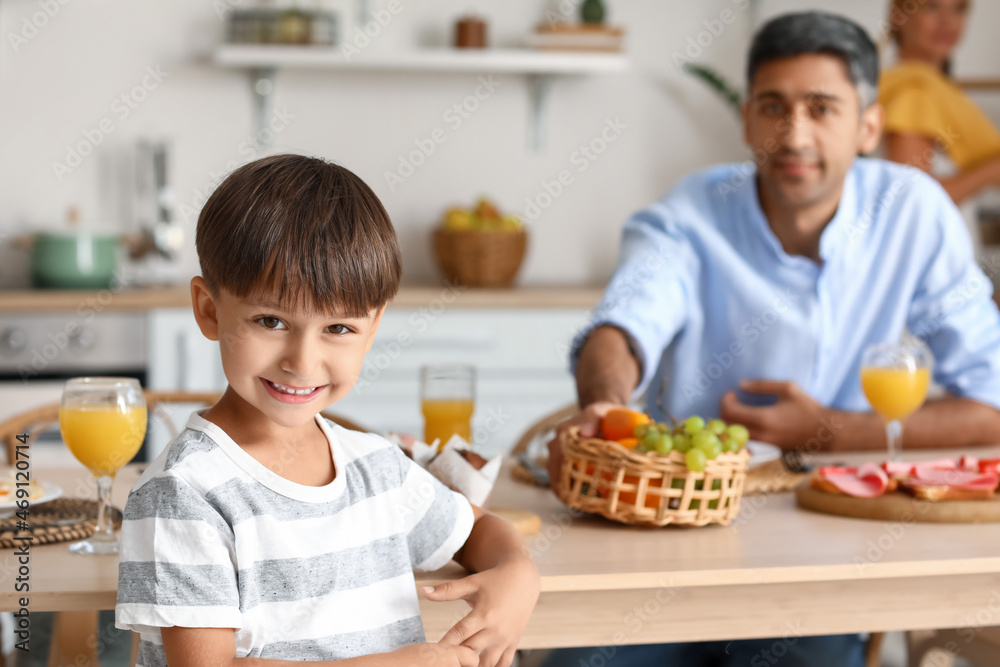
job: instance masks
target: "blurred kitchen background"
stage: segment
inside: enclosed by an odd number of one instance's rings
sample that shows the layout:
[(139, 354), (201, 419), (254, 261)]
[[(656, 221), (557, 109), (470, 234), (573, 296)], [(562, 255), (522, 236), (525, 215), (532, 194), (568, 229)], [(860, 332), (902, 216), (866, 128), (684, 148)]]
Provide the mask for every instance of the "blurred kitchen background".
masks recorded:
[[(828, 2), (786, 0), (603, 0), (609, 44), (623, 43), (622, 49), (540, 61), (519, 50), (538, 25), (579, 20), (582, 0), (491, 2), (464, 0), (321, 0), (266, 3), (278, 11), (288, 41), (305, 40), (302, 21), (315, 21), (315, 41), (334, 41), (334, 46), (283, 47), (279, 56), (256, 47), (226, 45), (227, 40), (258, 40), (267, 28), (253, 22), (251, 0), (176, 0), (165, 2), (58, 0), (0, 0), (0, 361), (0, 418), (57, 396), (64, 377), (91, 373), (139, 375), (146, 386), (164, 389), (220, 389), (225, 385), (212, 348), (200, 339), (186, 302), (186, 282), (199, 271), (193, 240), (199, 209), (216, 184), (235, 167), (271, 152), (298, 152), (324, 157), (352, 169), (377, 192), (397, 227), (404, 254), (404, 292), (389, 313), (367, 367), (372, 382), (334, 409), (375, 430), (420, 430), (416, 373), (420, 363), (467, 361), (479, 368), (478, 442), (491, 453), (509, 448), (530, 421), (575, 399), (565, 351), (614, 268), (621, 225), (629, 214), (663, 195), (683, 175), (713, 163), (747, 159), (737, 117), (716, 90), (678, 65), (683, 59), (707, 66), (742, 91), (746, 50), (754, 29), (783, 11), (828, 8)], [(471, 205), (483, 196), (520, 218), (528, 229), (528, 248), (514, 287), (500, 290), (443, 287), (430, 239), (447, 208)], [(124, 285), (54, 298), (32, 290), (30, 235), (72, 229), (127, 236), (140, 259), (121, 261)], [(1000, 25), (1000, 2), (978, 2), (953, 66), (956, 78), (997, 78), (1000, 46), (989, 26)], [(883, 37), (888, 1), (844, 0), (835, 8)], [(486, 23), (486, 51), (453, 51), (455, 22), (472, 15)], [(995, 122), (1000, 122), (1000, 91), (971, 91)], [(65, 344), (59, 342), (68, 322), (78, 324)], [(480, 59), (481, 67), (457, 62), (466, 55)], [(252, 23), (229, 26), (236, 12)], [(148, 285), (174, 285), (174, 289), (141, 290)]]

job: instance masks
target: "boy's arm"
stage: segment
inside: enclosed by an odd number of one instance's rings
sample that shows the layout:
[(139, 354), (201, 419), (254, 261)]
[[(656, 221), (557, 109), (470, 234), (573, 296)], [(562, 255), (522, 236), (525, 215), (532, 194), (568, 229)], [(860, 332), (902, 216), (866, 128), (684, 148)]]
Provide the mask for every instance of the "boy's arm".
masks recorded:
[(472, 505), (474, 516), (474, 524), (470, 535), (465, 544), (455, 553), (454, 560), (472, 572), (480, 572), (498, 567), (510, 561), (524, 561), (531, 565), (531, 558), (520, 534), (509, 522), (489, 513), (476, 505)]
[[(254, 658), (236, 658), (234, 630), (230, 628), (190, 628), (173, 626), (162, 628), (161, 632), (167, 663), (171, 667), (301, 667), (301, 661)], [(339, 660), (310, 662), (316, 666), (331, 665), (338, 667), (479, 667), (479, 656), (468, 647), (426, 643), (408, 645), (389, 653), (384, 653)]]
[(472, 531), (464, 546), (456, 554), (454, 560), (475, 573), (467, 577), (423, 589), (425, 597), (432, 601), (465, 600), (473, 609), (443, 636), (439, 644), (464, 645), (479, 654), (480, 665), (509, 667), (540, 592), (540, 578), (522, 538), (510, 523), (473, 505), (475, 521)]

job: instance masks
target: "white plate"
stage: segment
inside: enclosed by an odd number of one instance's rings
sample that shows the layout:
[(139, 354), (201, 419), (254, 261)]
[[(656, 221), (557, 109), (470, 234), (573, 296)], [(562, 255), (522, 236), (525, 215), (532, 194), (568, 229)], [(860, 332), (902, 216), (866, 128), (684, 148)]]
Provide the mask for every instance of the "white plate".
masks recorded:
[(774, 445), (753, 440), (748, 440), (746, 446), (751, 455), (748, 461), (748, 468), (754, 468), (769, 462), (779, 459), (782, 453), (781, 449)]
[[(43, 489), (43, 495), (35, 499), (29, 501), (29, 510), (40, 504), (48, 502), (61, 497), (63, 492), (60, 486), (50, 483), (40, 482)], [(13, 501), (0, 503), (0, 512), (7, 512), (18, 509), (16, 497)]]

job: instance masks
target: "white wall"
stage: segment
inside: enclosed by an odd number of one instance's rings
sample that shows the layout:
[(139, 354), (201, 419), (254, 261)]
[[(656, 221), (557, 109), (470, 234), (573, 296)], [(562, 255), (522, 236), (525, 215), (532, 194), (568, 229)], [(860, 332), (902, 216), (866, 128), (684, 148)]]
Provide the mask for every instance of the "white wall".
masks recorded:
[[(716, 96), (674, 66), (671, 54), (682, 51), (726, 8), (739, 17), (698, 56), (741, 84), (745, 50), (756, 17), (826, 3), (763, 0), (740, 12), (745, 0), (608, 0), (611, 22), (627, 28), (631, 70), (623, 75), (561, 80), (555, 84), (549, 119), (549, 145), (542, 154), (531, 153), (527, 146), (528, 93), (522, 76), (495, 77), (502, 85), (406, 183), (391, 192), (382, 175), (435, 127), (448, 127), (441, 115), (478, 85), (476, 75), (281, 71), (275, 103), (295, 117), (276, 140), (276, 150), (306, 152), (332, 159), (352, 169), (373, 186), (395, 221), (404, 247), (405, 281), (416, 284), (436, 279), (427, 236), (444, 207), (489, 193), (505, 208), (517, 211), (562, 169), (571, 168), (570, 155), (598, 135), (607, 118), (619, 118), (629, 129), (549, 208), (532, 228), (531, 249), (522, 276), (522, 283), (604, 283), (614, 266), (619, 228), (627, 215), (661, 195), (684, 173), (718, 161), (740, 159), (743, 154), (737, 120)], [(210, 0), (70, 0), (16, 52), (10, 38), (21, 31), (24, 19), (61, 0), (0, 0), (0, 233), (13, 234), (61, 225), (68, 206), (79, 205), (86, 225), (111, 231), (131, 228), (124, 198), (123, 157), (139, 136), (168, 136), (174, 143), (173, 180), (184, 207), (188, 243), (178, 273), (187, 276), (198, 271), (192, 236), (197, 210), (218, 176), (249, 157), (239, 149), (252, 128), (248, 79), (242, 72), (215, 67), (208, 59), (224, 28)], [(373, 46), (373, 50), (442, 42), (454, 18), (472, 5), (488, 16), (493, 44), (511, 44), (543, 18), (546, 0), (471, 4), (464, 0), (402, 0), (404, 9)], [(998, 24), (1000, 3), (975, 3), (976, 20), (957, 60), (958, 74), (997, 76), (1000, 48), (985, 26)], [(116, 128), (78, 168), (59, 181), (51, 166), (106, 117)], [(124, 120), (112, 107), (114, 100), (140, 83), (149, 65), (170, 73)], [(26, 284), (26, 256), (6, 243), (0, 245), (0, 286)], [(848, 0), (838, 6), (873, 29), (881, 16), (880, 2)], [(998, 100), (984, 100), (996, 113)]]

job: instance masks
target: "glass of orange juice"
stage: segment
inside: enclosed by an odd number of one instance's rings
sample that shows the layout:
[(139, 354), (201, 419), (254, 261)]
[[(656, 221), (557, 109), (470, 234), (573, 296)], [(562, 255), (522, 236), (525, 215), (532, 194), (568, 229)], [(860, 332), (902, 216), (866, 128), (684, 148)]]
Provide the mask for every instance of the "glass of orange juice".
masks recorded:
[(475, 404), (475, 368), (470, 365), (443, 365), (441, 366), (423, 366), (420, 371), (421, 407), (425, 422), (424, 441), (431, 445), (438, 439), (438, 452), (442, 449), (452, 435), (459, 435), (471, 444), (471, 420)]
[(114, 532), (111, 512), (110, 495), (114, 477), (118, 470), (135, 456), (144, 440), (147, 422), (147, 413), (145, 399), (138, 380), (131, 378), (101, 377), (69, 379), (63, 391), (59, 414), (61, 434), (72, 454), (91, 471), (96, 480), (99, 501), (96, 531), (90, 538), (75, 543), (70, 546), (71, 553), (87, 555), (118, 553), (119, 544)]
[(871, 406), (885, 420), (889, 461), (899, 461), (901, 452), (902, 421), (921, 406), (926, 397), (930, 381), (933, 358), (928, 348), (917, 339), (897, 343), (881, 343), (868, 346), (863, 353), (861, 368), (861, 382), (863, 390)]

